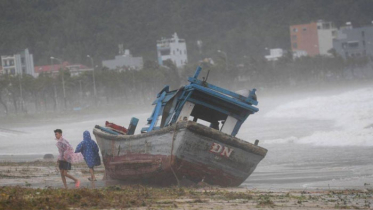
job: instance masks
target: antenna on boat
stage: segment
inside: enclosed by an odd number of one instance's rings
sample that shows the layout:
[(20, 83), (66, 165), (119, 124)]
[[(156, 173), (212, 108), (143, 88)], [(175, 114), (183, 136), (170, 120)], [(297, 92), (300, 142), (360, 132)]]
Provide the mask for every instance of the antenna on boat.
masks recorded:
[(203, 82), (206, 82), (208, 78), (210, 70), (208, 70), (206, 77), (207, 78), (203, 77)]

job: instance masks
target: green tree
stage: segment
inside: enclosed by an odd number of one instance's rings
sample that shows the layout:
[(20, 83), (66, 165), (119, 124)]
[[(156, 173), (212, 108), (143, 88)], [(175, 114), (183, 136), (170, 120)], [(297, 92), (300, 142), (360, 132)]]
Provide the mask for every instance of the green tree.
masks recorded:
[(1, 77), (0, 75), (0, 105), (1, 103), (3, 107), (4, 107), (6, 115), (8, 115), (8, 108), (6, 104), (7, 90), (8, 84), (9, 86), (9, 82), (6, 77), (7, 76), (2, 75)]

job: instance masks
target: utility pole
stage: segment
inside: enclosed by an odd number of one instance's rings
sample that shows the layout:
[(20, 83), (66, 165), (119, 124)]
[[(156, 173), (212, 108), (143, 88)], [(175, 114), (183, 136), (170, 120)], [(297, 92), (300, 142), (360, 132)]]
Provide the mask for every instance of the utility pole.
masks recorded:
[[(56, 113), (57, 105), (57, 94), (56, 87), (55, 83), (53, 84), (54, 88), (54, 110)], [(54, 65), (52, 57), (50, 57), (52, 66), (52, 71), (56, 70), (54, 69)]]
[(83, 94), (82, 89), (82, 80), (79, 80), (80, 87), (80, 91), (79, 96), (80, 94), (80, 107), (82, 104), (82, 98)]
[(19, 78), (20, 93), (21, 102), (20, 100), (21, 104), (21, 111), (24, 111), (24, 103), (22, 89), (22, 74), (24, 73), (21, 73), (18, 78)]
[(97, 94), (95, 80), (95, 70), (93, 58), (89, 55), (87, 55), (87, 58), (90, 58), (91, 64), (93, 75), (93, 83), (94, 95), (95, 105), (97, 105)]
[[(65, 109), (67, 108), (66, 95), (65, 88), (64, 73), (63, 71), (62, 75), (62, 79), (63, 91), (64, 101), (64, 105)], [(60, 63), (62, 67), (62, 62), (63, 64), (62, 60), (54, 57), (50, 57), (52, 61), (52, 64), (54, 59), (60, 62)], [(54, 70), (54, 65), (53, 68)]]
[(57, 105), (57, 93), (56, 86), (54, 83), (53, 87), (54, 85), (54, 102), (55, 100), (54, 110), (56, 113)]

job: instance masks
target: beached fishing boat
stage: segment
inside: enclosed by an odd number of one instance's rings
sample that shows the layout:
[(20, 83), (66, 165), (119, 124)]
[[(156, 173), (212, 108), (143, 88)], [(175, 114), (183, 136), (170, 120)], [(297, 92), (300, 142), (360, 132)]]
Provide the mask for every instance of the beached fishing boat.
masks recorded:
[(213, 185), (226, 186), (238, 186), (247, 179), (250, 174), (254, 171), (258, 163), (265, 157), (267, 150), (257, 145), (258, 141), (253, 144), (242, 140), (235, 137), (241, 126), (248, 116), (258, 111), (255, 89), (251, 90), (247, 97), (210, 84), (203, 80), (197, 79), (202, 69), (198, 67), (193, 77), (189, 77), (190, 84), (177, 90), (169, 91), (168, 85), (159, 93), (154, 103), (155, 107), (153, 112), (148, 121), (147, 126), (142, 129), (140, 134), (133, 135), (133, 129), (137, 123), (136, 120), (132, 120), (126, 136), (106, 127), (96, 126), (93, 131), (101, 151), (107, 178), (122, 180), (126, 183), (132, 184), (136, 183), (166, 186), (180, 184), (188, 185), (201, 182)]

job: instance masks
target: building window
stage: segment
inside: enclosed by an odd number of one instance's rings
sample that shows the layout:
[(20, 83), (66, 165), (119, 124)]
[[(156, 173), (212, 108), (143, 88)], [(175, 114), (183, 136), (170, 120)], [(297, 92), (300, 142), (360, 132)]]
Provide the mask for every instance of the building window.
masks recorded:
[(352, 42), (348, 42), (348, 48), (358, 48), (359, 46), (359, 42), (357, 41), (350, 41)]
[(292, 46), (294, 49), (297, 49), (297, 43), (293, 43)]
[(364, 39), (365, 36), (365, 31), (362, 31), (361, 34)]
[(323, 29), (330, 29), (330, 24), (328, 23), (323, 23), (322, 26)]
[(363, 40), (362, 43), (365, 48), (366, 45), (365, 40)]
[(303, 28), (303, 31), (307, 31), (307, 28)]
[(162, 49), (161, 51), (160, 49), (160, 53), (162, 56), (169, 55), (170, 55), (170, 49)]
[(11, 69), (10, 70), (10, 74), (15, 75), (15, 69), (13, 68)]
[(343, 42), (345, 43), (342, 43), (341, 47), (343, 48), (341, 49), (346, 49), (347, 45), (347, 43)]
[(294, 32), (298, 32), (298, 29), (297, 28), (293, 28), (292, 31)]
[(297, 35), (292, 35), (291, 39), (294, 40), (298, 39), (297, 38)]
[(335, 37), (336, 37), (337, 33), (337, 31), (332, 31), (332, 36)]
[(321, 29), (321, 25), (320, 27), (318, 24), (317, 29)]

